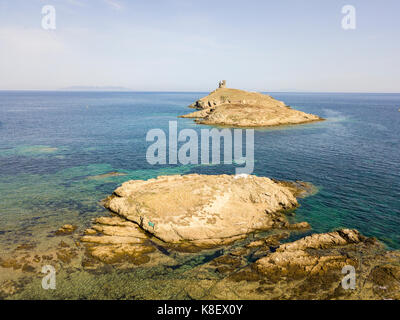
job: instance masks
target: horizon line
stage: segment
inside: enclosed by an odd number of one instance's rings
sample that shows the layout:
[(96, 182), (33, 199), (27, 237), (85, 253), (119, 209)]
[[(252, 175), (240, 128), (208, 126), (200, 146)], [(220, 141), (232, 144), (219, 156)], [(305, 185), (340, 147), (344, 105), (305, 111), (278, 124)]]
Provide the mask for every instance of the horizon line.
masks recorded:
[[(84, 90), (76, 89), (0, 89), (0, 92), (91, 92), (104, 93), (108, 92), (133, 93), (206, 93), (211, 92), (208, 90), (146, 90), (132, 90), (128, 89), (120, 90), (104, 90), (88, 89)], [(310, 91), (298, 90), (300, 91), (292, 90), (272, 90), (268, 91), (260, 90), (244, 90), (247, 91), (252, 91), (264, 93), (264, 92), (283, 93), (329, 93), (352, 94), (400, 94), (400, 92), (368, 91)]]

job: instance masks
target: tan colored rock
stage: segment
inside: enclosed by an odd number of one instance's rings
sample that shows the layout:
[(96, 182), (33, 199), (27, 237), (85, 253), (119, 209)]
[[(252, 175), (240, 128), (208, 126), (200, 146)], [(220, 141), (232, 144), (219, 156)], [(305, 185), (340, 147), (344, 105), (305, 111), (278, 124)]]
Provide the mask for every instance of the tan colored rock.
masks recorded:
[[(374, 239), (364, 237), (356, 230), (343, 229), (333, 232), (312, 235), (290, 243), (282, 244), (275, 252), (262, 244), (255, 242), (246, 247), (250, 250), (243, 253), (240, 268), (234, 268), (234, 262), (239, 260), (240, 256), (230, 259), (229, 255), (217, 258), (206, 264), (197, 267), (195, 273), (200, 274), (206, 272), (223, 273), (223, 278), (214, 282), (211, 288), (202, 294), (201, 299), (279, 299), (283, 300), (296, 299), (400, 299), (400, 251), (386, 251), (383, 245)], [(341, 284), (345, 276), (342, 272), (343, 266), (353, 266), (356, 272), (355, 285), (354, 289), (345, 289)], [(246, 261), (251, 250), (253, 258), (257, 258), (259, 250), (263, 251), (263, 256), (253, 263), (243, 266), (243, 261)], [(260, 245), (260, 249), (254, 253), (254, 248)]]
[(130, 227), (135, 226), (137, 225), (131, 222), (116, 216), (112, 217), (101, 217), (94, 219), (94, 221), (96, 224), (114, 226), (126, 226)]
[(82, 242), (100, 244), (135, 244), (142, 243), (148, 238), (143, 231), (137, 224), (127, 220), (120, 217), (101, 217), (94, 219), (94, 224), (88, 229), (86, 229), (85, 234), (81, 239)]
[(84, 233), (86, 234), (84, 235), (93, 235), (97, 234), (97, 231), (91, 228), (87, 228), (89, 229), (86, 229)]
[(323, 249), (332, 247), (337, 246), (341, 246), (352, 243), (358, 243), (364, 241), (366, 238), (360, 234), (357, 230), (347, 229), (343, 229), (336, 231), (327, 233), (319, 234), (314, 234), (293, 242), (286, 244), (281, 245), (277, 250), (277, 252), (290, 251), (310, 249)]
[(146, 239), (148, 238), (142, 230), (135, 224), (131, 222), (132, 226), (119, 226), (101, 225), (97, 224), (92, 226), (92, 229), (107, 236), (133, 237), (140, 239)]
[(19, 291), (18, 288), (17, 282), (13, 280), (7, 280), (1, 283), (0, 284), (0, 299), (3, 299), (16, 293)]
[(307, 222), (301, 222), (299, 223), (291, 224), (290, 227), (290, 229), (296, 230), (297, 228), (298, 230), (305, 229), (311, 229), (311, 225)]
[(18, 245), (16, 249), (14, 250), (31, 250), (35, 248), (36, 246), (36, 244), (32, 243), (24, 243), (19, 245)]
[(20, 269), (22, 266), (21, 261), (19, 261), (14, 257), (10, 257), (12, 258), (4, 259), (0, 259), (0, 267), (7, 268), (12, 268), (15, 270)]
[(94, 219), (94, 223), (91, 228), (85, 230), (85, 235), (80, 238), (82, 242), (90, 243), (99, 245), (100, 244), (118, 245), (121, 244), (138, 244), (142, 243), (148, 238), (142, 229), (135, 223), (126, 220), (120, 217), (102, 217)]
[(184, 118), (196, 118), (195, 122), (200, 124), (221, 125), (232, 127), (264, 127), (273, 126), (305, 123), (324, 120), (323, 118), (315, 115), (292, 109), (283, 102), (275, 99), (268, 95), (255, 92), (249, 92), (236, 89), (226, 88), (224, 84), (207, 96), (200, 99), (189, 107), (201, 110), (186, 115), (180, 116)]
[(101, 236), (90, 236), (86, 235), (81, 238), (81, 242), (100, 244), (138, 244), (143, 243), (143, 240), (139, 238), (134, 237), (120, 236), (105, 236), (107, 235)]
[(318, 192), (318, 188), (312, 184), (308, 182), (300, 181), (284, 181), (272, 179), (275, 182), (291, 190), (291, 191), (297, 199), (298, 198), (304, 198), (315, 194)]
[(283, 211), (295, 208), (298, 204), (291, 190), (268, 178), (248, 175), (243, 177), (224, 175), (205, 175), (191, 174), (187, 175), (162, 176), (145, 181), (139, 180), (134, 180), (123, 183), (104, 203), (107, 208), (130, 221), (135, 222), (142, 228), (165, 242), (174, 243), (192, 242), (198, 245), (217, 245), (230, 242), (258, 230), (267, 230), (273, 228), (289, 228), (290, 226)]
[(338, 231), (321, 234), (314, 234), (290, 243), (280, 245), (275, 252), (265, 257), (258, 260), (255, 265), (256, 270), (262, 273), (277, 275), (286, 275), (290, 273), (297, 274), (313, 274), (323, 272), (329, 269), (339, 269), (346, 265), (352, 265), (356, 263), (344, 255), (328, 253), (313, 254), (309, 252), (309, 249), (327, 249), (339, 246), (343, 246), (362, 242), (366, 240), (357, 230), (343, 229)]
[(77, 227), (73, 225), (69, 224), (66, 224), (61, 227), (54, 233), (57, 235), (66, 235), (71, 234), (75, 231)]
[(246, 248), (253, 248), (265, 246), (277, 246), (280, 244), (280, 240), (287, 238), (290, 234), (286, 232), (282, 233), (280, 233), (271, 235), (261, 239), (253, 241), (246, 245)]
[(65, 248), (58, 250), (56, 254), (58, 260), (64, 263), (70, 263), (72, 259), (76, 257), (77, 256), (77, 252), (75, 249), (69, 248)]
[(88, 248), (90, 255), (96, 258), (105, 263), (111, 264), (115, 263), (126, 262), (131, 262), (138, 265), (148, 262), (151, 259), (144, 254), (152, 252), (155, 250), (154, 247), (149, 246), (137, 245), (129, 245), (121, 244), (123, 245), (111, 246), (96, 246)]
[(114, 217), (101, 217), (94, 219), (94, 223), (91, 228), (87, 229), (84, 236), (81, 237), (80, 241), (86, 244), (87, 254), (90, 256), (81, 262), (85, 269), (94, 269), (98, 267), (98, 262), (102, 262), (108, 264), (114, 264), (127, 263), (136, 265), (140, 265), (149, 262), (151, 258), (146, 255), (154, 251), (155, 247), (148, 244), (148, 237), (142, 229), (135, 223), (114, 215)]

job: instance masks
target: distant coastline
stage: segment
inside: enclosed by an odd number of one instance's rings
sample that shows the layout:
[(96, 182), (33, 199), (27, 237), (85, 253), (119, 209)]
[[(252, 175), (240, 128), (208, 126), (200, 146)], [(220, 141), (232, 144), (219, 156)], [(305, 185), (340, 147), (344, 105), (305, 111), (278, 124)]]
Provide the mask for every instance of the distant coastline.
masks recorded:
[(98, 91), (102, 92), (109, 91), (133, 91), (130, 89), (125, 87), (115, 86), (69, 86), (71, 87), (67, 87), (59, 89), (59, 91)]
[[(207, 94), (213, 89), (197, 90), (147, 90), (133, 89), (122, 87), (97, 87), (73, 86), (71, 87), (60, 88), (52, 89), (1, 89), (0, 87), (0, 92), (92, 92), (121, 92), (144, 93), (192, 93)], [(275, 93), (289, 94), (350, 94), (348, 95), (355, 94), (378, 95), (399, 95), (400, 92), (357, 92), (315, 91), (301, 91), (269, 90), (258, 90), (258, 92), (265, 94), (277, 94)]]

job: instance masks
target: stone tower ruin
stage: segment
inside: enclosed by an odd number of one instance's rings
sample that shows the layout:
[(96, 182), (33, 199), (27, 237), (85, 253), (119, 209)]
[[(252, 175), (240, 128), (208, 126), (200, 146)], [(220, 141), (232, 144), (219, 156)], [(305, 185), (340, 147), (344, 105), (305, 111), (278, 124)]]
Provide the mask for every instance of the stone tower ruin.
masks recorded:
[(219, 82), (219, 88), (226, 88), (226, 80), (223, 80)]

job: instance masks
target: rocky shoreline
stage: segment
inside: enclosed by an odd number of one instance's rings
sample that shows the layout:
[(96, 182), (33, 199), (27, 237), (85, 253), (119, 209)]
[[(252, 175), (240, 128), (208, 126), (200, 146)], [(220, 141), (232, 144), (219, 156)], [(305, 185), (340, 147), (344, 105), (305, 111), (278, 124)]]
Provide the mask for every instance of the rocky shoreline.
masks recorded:
[(324, 119), (318, 116), (293, 109), (281, 101), (279, 101), (268, 95), (236, 89), (226, 88), (224, 83), (220, 83), (220, 87), (213, 91), (209, 95), (198, 100), (189, 107), (199, 110), (180, 117), (185, 118), (194, 118), (196, 123), (200, 124), (215, 125), (233, 127), (265, 127), (301, 124), (318, 121), (323, 121)]
[[(357, 230), (343, 229), (318, 234), (312, 232), (307, 222), (289, 223), (288, 214), (298, 206), (297, 198), (311, 195), (316, 190), (308, 183), (273, 180), (265, 177), (191, 174), (187, 175), (161, 176), (155, 179), (126, 181), (102, 203), (111, 211), (110, 215), (94, 219), (91, 226), (83, 231), (79, 226), (66, 224), (48, 236), (60, 240), (57, 246), (46, 252), (37, 253), (34, 244), (20, 244), (11, 254), (0, 258), (0, 269), (3, 275), (10, 273), (19, 274), (19, 280), (0, 279), (0, 298), (7, 299), (26, 297), (33, 283), (42, 279), (41, 269), (44, 264), (52, 264), (60, 274), (64, 272), (67, 285), (73, 275), (85, 274), (106, 277), (116, 271), (132, 273), (155, 272), (160, 280), (153, 273), (151, 285), (163, 281), (176, 293), (175, 298), (206, 299), (400, 299), (400, 251), (389, 251), (376, 239), (363, 236)], [(355, 289), (346, 289), (342, 286), (344, 266), (355, 268), (356, 284)], [(142, 299), (154, 297), (149, 293), (143, 293)]]

